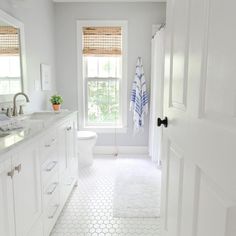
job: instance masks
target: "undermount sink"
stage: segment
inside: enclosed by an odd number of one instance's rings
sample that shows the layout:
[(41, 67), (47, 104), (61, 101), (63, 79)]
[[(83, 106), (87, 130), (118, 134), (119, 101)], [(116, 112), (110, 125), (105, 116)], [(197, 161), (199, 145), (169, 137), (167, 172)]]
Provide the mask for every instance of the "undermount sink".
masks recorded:
[(57, 118), (60, 114), (60, 113), (53, 112), (47, 111), (43, 112), (35, 112), (31, 114), (27, 115), (28, 118), (32, 120), (39, 120), (46, 121), (50, 121)]
[(9, 133), (0, 133), (0, 138), (6, 137), (7, 136), (11, 134)]
[(27, 135), (38, 131), (53, 123), (59, 118), (61, 118), (62, 115), (63, 117), (63, 113), (61, 112), (45, 111), (41, 111), (43, 112), (36, 112), (29, 114), (28, 114), (21, 116), (13, 117), (6, 123), (4, 128), (6, 128), (1, 130), (0, 133), (0, 138), (4, 138), (10, 135), (10, 136), (15, 135), (22, 135), (27, 136)]

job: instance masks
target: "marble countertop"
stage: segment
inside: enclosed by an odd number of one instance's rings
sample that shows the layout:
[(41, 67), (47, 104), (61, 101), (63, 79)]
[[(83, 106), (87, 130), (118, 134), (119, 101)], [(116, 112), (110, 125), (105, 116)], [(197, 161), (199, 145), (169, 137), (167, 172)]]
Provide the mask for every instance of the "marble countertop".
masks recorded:
[[(9, 151), (14, 149), (15, 147), (32, 138), (35, 136), (40, 134), (48, 129), (48, 128), (58, 124), (61, 121), (68, 116), (73, 114), (77, 112), (73, 111), (62, 111), (57, 113), (49, 111), (44, 111), (46, 112), (36, 112), (31, 114), (27, 114), (13, 119), (17, 119), (18, 124), (19, 128), (14, 130), (9, 130), (2, 132), (0, 132), (0, 145), (0, 156), (5, 153)], [(0, 128), (1, 126), (1, 121), (0, 123)]]

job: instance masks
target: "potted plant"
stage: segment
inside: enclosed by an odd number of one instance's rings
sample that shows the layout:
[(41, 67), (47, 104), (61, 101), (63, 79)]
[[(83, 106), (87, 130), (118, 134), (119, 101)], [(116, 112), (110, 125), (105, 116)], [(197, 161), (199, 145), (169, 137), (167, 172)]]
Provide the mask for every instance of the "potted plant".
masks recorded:
[(52, 104), (54, 112), (55, 111), (59, 111), (60, 109), (60, 107), (63, 102), (63, 100), (61, 96), (59, 95), (53, 95), (52, 97), (51, 95), (50, 101)]

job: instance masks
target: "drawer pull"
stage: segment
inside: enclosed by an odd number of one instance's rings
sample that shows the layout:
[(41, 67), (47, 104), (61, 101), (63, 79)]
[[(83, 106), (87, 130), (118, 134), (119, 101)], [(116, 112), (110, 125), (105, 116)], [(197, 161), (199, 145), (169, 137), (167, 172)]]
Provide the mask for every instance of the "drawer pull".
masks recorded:
[(73, 128), (71, 126), (66, 128), (67, 130), (68, 131), (69, 131)]
[(48, 172), (52, 171), (55, 167), (57, 165), (57, 161), (53, 161), (50, 163), (49, 164), (46, 168), (45, 170)]
[(14, 169), (13, 169), (7, 173), (7, 176), (11, 177), (12, 179), (14, 175)]
[(74, 180), (74, 178), (72, 178), (67, 182), (67, 186), (71, 186), (73, 184)]
[(56, 139), (54, 138), (52, 139), (50, 144), (45, 144), (45, 147), (51, 147), (56, 141)]
[(18, 171), (19, 174), (22, 168), (21, 164), (18, 165), (15, 167), (15, 170)]
[(59, 204), (57, 204), (53, 207), (55, 208), (51, 215), (48, 216), (48, 219), (53, 219), (59, 207)]
[(58, 184), (57, 182), (56, 182), (52, 184), (48, 189), (46, 193), (46, 194), (51, 195), (54, 193), (57, 188)]

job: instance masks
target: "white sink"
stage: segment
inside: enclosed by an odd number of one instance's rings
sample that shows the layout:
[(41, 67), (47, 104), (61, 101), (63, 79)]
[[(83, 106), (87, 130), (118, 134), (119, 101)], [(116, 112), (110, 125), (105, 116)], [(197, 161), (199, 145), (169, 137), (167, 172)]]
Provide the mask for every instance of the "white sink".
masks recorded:
[(0, 138), (3, 138), (11, 134), (8, 132), (1, 132), (0, 134)]
[(37, 132), (49, 125), (55, 122), (60, 118), (65, 115), (65, 112), (63, 112), (44, 111), (41, 112), (36, 112), (29, 114), (27, 114), (22, 116), (12, 117), (11, 119), (7, 120), (5, 125), (1, 127), (6, 129), (1, 130), (0, 133), (0, 138), (4, 138), (11, 135), (14, 135), (22, 133), (26, 136), (32, 133)]
[(47, 111), (43, 112), (35, 112), (24, 116), (27, 118), (31, 120), (40, 120), (44, 122), (51, 122), (56, 119), (58, 119), (61, 115), (63, 113), (58, 112), (54, 112)]
[(35, 112), (33, 113), (28, 115), (29, 118), (32, 119), (41, 120), (45, 120), (54, 118), (57, 114), (58, 114), (60, 113), (50, 112)]

